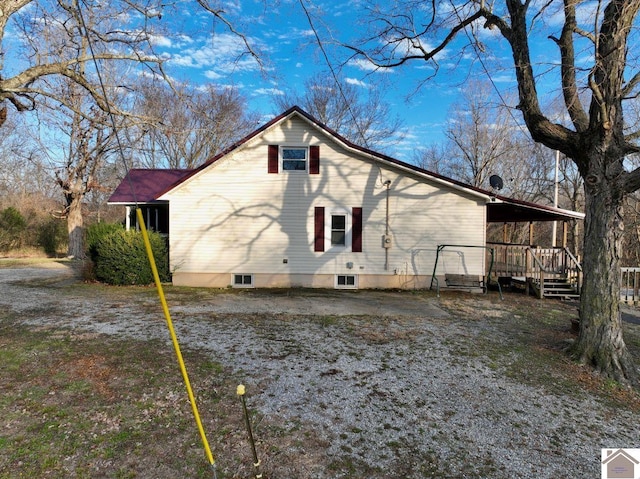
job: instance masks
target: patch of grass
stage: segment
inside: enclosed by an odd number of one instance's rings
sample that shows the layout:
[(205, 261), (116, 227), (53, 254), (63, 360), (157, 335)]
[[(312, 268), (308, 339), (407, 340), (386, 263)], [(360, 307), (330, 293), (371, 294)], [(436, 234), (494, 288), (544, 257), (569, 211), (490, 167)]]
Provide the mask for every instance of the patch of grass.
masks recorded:
[[(31, 330), (20, 325), (16, 318), (0, 313), (0, 352), (3, 366), (0, 370), (0, 414), (3, 418), (3, 428), (0, 432), (0, 479), (23, 477), (41, 478), (150, 477), (160, 479), (181, 477), (210, 478), (213, 472), (207, 460), (172, 348), (161, 341), (116, 340), (110, 337), (76, 335), (71, 331)], [(243, 381), (219, 364), (203, 354), (182, 350), (207, 438), (215, 458), (218, 478), (252, 477), (253, 468), (241, 406), (236, 394), (236, 386)], [(258, 426), (254, 431), (265, 470), (271, 471), (274, 477), (310, 477), (306, 471), (323, 463), (324, 456), (304, 453), (314, 464), (304, 469), (296, 459), (306, 447), (323, 452), (327, 444), (314, 449), (313, 444), (319, 444), (315, 432), (298, 423), (281, 423), (262, 417), (251, 409), (251, 422)], [(275, 449), (272, 460), (266, 453)]]
[(323, 316), (318, 319), (318, 323), (323, 327), (327, 327), (334, 326), (338, 324), (339, 324), (339, 318), (336, 316)]

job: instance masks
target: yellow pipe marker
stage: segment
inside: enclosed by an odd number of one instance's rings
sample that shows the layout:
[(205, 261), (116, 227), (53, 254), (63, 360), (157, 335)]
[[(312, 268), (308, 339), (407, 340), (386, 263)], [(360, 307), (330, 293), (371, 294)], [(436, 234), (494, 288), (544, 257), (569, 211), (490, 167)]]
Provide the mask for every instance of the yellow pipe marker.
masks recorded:
[(152, 270), (153, 275), (166, 320), (178, 361), (191, 405), (193, 413), (200, 435), (207, 458), (211, 466), (214, 466), (215, 462), (205, 434), (199, 414), (195, 398), (190, 383), (178, 341), (173, 325), (171, 317), (159, 276), (145, 224), (141, 209), (139, 207), (136, 211), (138, 221), (143, 237), (145, 246)]

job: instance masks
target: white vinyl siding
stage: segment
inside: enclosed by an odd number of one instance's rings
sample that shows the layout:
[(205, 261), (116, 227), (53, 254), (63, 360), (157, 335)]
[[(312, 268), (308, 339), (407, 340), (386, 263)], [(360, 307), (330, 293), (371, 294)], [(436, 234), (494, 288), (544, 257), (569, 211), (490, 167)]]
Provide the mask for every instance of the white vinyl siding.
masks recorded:
[[(412, 274), (431, 275), (437, 244), (485, 244), (485, 207), (482, 199), (395, 169), (345, 150), (331, 138), (297, 117), (268, 130), (196, 175), (162, 198), (170, 200), (170, 240), (171, 266), (179, 272), (232, 274), (238, 271), (249, 271), (253, 274), (349, 274), (348, 263), (360, 274), (392, 274), (396, 271)], [(362, 207), (363, 215), (362, 253), (353, 253), (347, 248), (327, 254), (313, 253), (315, 206), (325, 207), (325, 238), (331, 231), (326, 224), (333, 211), (349, 212), (354, 207)], [(322, 175), (267, 174), (267, 145), (312, 145), (321, 145)], [(469, 274), (483, 274), (485, 254), (476, 252), (458, 255), (459, 267), (467, 268)], [(393, 245), (389, 251), (389, 270), (385, 270), (385, 251), (380, 242), (386, 226), (386, 179), (391, 181), (389, 196), (389, 231), (393, 238)], [(453, 269), (452, 259), (445, 264)], [(325, 249), (331, 244), (325, 239)], [(351, 220), (347, 218), (347, 230)]]

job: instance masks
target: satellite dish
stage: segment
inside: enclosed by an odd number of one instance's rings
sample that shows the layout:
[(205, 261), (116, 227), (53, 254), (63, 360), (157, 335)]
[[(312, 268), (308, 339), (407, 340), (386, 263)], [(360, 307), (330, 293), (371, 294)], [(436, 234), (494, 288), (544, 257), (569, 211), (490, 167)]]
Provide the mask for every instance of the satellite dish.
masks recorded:
[(503, 181), (501, 177), (497, 175), (491, 175), (489, 179), (490, 184), (493, 189), (497, 190), (501, 190), (503, 187)]

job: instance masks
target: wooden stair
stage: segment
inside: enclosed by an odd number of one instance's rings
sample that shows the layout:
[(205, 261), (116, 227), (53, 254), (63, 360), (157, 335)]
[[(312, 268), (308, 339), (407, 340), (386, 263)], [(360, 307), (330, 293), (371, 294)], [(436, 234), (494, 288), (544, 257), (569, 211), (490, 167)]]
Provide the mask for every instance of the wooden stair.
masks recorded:
[(579, 300), (580, 296), (575, 285), (565, 278), (557, 277), (553, 278), (545, 278), (543, 282), (544, 286), (542, 289), (542, 294), (540, 294), (540, 287), (539, 282), (530, 279), (530, 284), (538, 297), (562, 299), (565, 300)]

